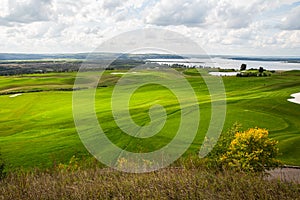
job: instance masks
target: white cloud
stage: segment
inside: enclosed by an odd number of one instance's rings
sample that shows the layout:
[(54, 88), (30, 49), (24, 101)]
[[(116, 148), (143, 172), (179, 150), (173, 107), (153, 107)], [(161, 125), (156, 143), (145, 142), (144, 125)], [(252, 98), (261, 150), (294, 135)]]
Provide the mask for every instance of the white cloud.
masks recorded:
[(21, 0), (10, 0), (8, 4), (6, 15), (2, 16), (0, 19), (0, 25), (8, 25), (12, 23), (29, 23), (37, 21), (46, 21), (51, 20), (52, 17), (51, 10), (52, 9), (51, 0), (31, 0), (27, 1)]
[(288, 30), (300, 30), (300, 21), (299, 23), (300, 15), (300, 6), (297, 7), (292, 9), (289, 14), (282, 19), (280, 27), (283, 29)]
[(9, 0), (2, 0), (0, 6), (0, 18), (1, 18), (9, 14)]
[(146, 23), (165, 26), (170, 25), (177, 25), (198, 26), (204, 23), (207, 10), (208, 10), (208, 3), (205, 1), (195, 0), (197, 1), (188, 1), (180, 0), (176, 1), (170, 0), (163, 0), (157, 3), (153, 8), (149, 8), (150, 13), (146, 18)]
[[(298, 48), (299, 50), (300, 44), (300, 31), (280, 31), (276, 36), (277, 39), (279, 44), (281, 44), (281, 47), (284, 48)], [(299, 52), (298, 53), (299, 55)]]
[(212, 14), (208, 16), (208, 21), (210, 21), (210, 24), (214, 24), (225, 28), (234, 28), (234, 29), (247, 27), (251, 24), (253, 20), (254, 14), (257, 14), (257, 10), (258, 8), (253, 6), (253, 4), (249, 3), (249, 4), (245, 6), (240, 4), (241, 3), (233, 3), (229, 1), (218, 1), (216, 5), (215, 5), (210, 13)]
[(231, 0), (201, 0), (189, 1), (179, 0), (175, 1), (169, 0), (105, 0), (101, 1), (93, 0), (2, 0), (0, 7), (0, 32), (1, 52), (74, 52), (91, 51), (102, 42), (120, 33), (139, 28), (152, 27), (166, 28), (182, 34), (199, 43), (203, 48), (211, 53), (224, 54), (230, 53), (242, 54), (250, 54), (270, 52), (281, 54), (300, 54), (299, 33), (300, 5), (293, 0), (255, 0), (251, 1)]
[(158, 2), (152, 7), (147, 10), (146, 23), (148, 23), (162, 26), (175, 25), (182, 25), (199, 27), (204, 25), (217, 26), (225, 28), (244, 28), (250, 25), (256, 16), (260, 14), (266, 7), (266, 1), (261, 0), (257, 0), (248, 2), (237, 0), (212, 0), (202, 1), (198, 0), (194, 1), (185, 1), (181, 0), (177, 1), (167, 0), (163, 0)]

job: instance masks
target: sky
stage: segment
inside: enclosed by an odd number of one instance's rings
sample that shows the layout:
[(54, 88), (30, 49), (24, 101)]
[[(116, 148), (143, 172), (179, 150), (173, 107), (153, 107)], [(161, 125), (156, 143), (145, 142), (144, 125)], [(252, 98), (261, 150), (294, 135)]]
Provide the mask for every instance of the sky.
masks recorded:
[(173, 0), (52, 0), (1, 0), (0, 9), (0, 53), (67, 53), (90, 52), (109, 39), (120, 34), (137, 29), (150, 28), (157, 28), (170, 30), (181, 34), (196, 42), (209, 54), (234, 55), (279, 56), (300, 56), (300, 1), (290, 0), (253, 0), (249, 1), (239, 0), (197, 0), (191, 1)]

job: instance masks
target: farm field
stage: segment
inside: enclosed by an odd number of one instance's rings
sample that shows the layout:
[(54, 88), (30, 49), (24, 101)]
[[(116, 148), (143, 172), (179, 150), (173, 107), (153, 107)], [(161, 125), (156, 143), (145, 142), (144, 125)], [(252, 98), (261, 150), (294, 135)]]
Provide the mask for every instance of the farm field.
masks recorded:
[[(36, 74), (0, 77), (0, 132), (0, 151), (4, 160), (11, 169), (36, 167), (43, 168), (48, 168), (58, 163), (67, 163), (73, 155), (81, 159), (88, 159), (92, 157), (87, 151), (80, 140), (74, 124), (72, 110), (72, 90), (76, 75), (74, 72), (62, 73)], [(279, 141), (280, 158), (285, 164), (300, 165), (300, 105), (292, 103), (287, 101), (291, 94), (300, 92), (300, 71), (290, 71), (277, 73), (269, 77), (222, 77), (226, 89), (227, 105), (226, 119), (223, 131), (227, 130), (236, 122), (242, 124), (243, 128), (258, 127), (268, 129), (271, 137)], [(161, 86), (154, 84), (148, 84), (135, 91), (130, 102), (130, 111), (131, 117), (136, 124), (142, 126), (150, 122), (148, 111), (155, 101), (165, 107), (168, 118), (164, 127), (154, 138), (144, 139), (137, 139), (123, 133), (117, 126), (111, 112), (110, 100), (115, 84), (126, 70), (113, 70), (114, 74), (110, 70), (104, 73), (97, 87), (95, 110), (102, 128), (109, 138), (118, 146), (133, 152), (148, 152), (163, 147), (174, 137), (180, 120), (180, 110), (177, 99), (172, 92)], [(192, 86), (197, 97), (201, 115), (201, 120), (196, 138), (184, 156), (197, 155), (209, 124), (210, 114), (210, 98), (208, 90), (202, 78), (195, 69), (189, 69), (181, 72)], [(144, 70), (142, 78), (146, 80), (158, 75), (150, 71)], [(83, 93), (88, 92), (88, 89), (73, 92)], [(212, 79), (217, 78), (206, 74)], [(193, 117), (188, 121), (193, 122)], [(22, 94), (13, 97), (14, 94)]]

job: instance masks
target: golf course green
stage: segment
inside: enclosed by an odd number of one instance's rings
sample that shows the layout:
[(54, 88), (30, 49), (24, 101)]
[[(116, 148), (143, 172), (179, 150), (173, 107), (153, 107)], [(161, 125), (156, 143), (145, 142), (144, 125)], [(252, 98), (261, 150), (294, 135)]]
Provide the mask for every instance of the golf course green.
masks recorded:
[[(0, 151), (5, 162), (10, 169), (25, 168), (48, 168), (58, 163), (67, 163), (73, 155), (80, 159), (84, 159), (92, 157), (85, 148), (78, 136), (73, 119), (72, 108), (72, 92), (83, 93), (90, 91), (86, 89), (72, 91), (73, 86), (76, 76), (75, 72), (63, 73), (31, 74), (15, 76), (0, 76)], [(287, 101), (293, 93), (300, 92), (300, 71), (288, 71), (284, 72), (277, 72), (271, 76), (265, 77), (222, 77), (226, 92), (227, 109), (223, 131), (227, 130), (236, 122), (240, 123), (244, 129), (255, 127), (268, 129), (271, 137), (279, 141), (280, 158), (285, 164), (300, 165), (300, 105)], [(128, 136), (116, 124), (111, 108), (111, 98), (115, 85), (127, 70), (113, 70), (113, 74), (109, 70), (104, 72), (96, 90), (95, 103), (95, 108), (99, 123), (105, 133), (112, 142), (123, 149), (134, 152), (149, 152), (160, 148), (168, 144), (175, 135), (180, 122), (181, 110), (176, 95), (166, 88), (157, 84), (147, 84), (137, 89), (132, 95), (129, 103), (131, 119), (140, 126), (146, 126), (151, 120), (148, 113), (151, 106), (157, 104), (164, 106), (167, 116), (167, 120), (161, 131), (153, 137), (144, 139)], [(201, 115), (198, 131), (193, 143), (184, 155), (197, 155), (199, 151), (209, 125), (211, 114), (211, 98), (204, 81), (196, 69), (178, 69), (192, 87), (197, 97)], [(151, 80), (153, 76), (158, 76), (158, 74), (145, 69), (138, 76), (145, 80)], [(201, 76), (207, 76), (212, 79), (217, 78), (206, 73)], [(193, 122), (193, 117), (188, 121)]]

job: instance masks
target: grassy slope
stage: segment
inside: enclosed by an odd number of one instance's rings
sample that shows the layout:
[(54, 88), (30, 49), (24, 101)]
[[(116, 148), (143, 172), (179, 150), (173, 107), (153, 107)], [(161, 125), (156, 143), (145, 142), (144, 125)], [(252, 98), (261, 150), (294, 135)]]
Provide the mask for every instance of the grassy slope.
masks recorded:
[[(11, 98), (7, 95), (0, 96), (0, 146), (4, 159), (11, 164), (11, 168), (22, 166), (26, 168), (34, 166), (49, 167), (55, 162), (67, 162), (73, 154), (79, 156), (88, 154), (77, 135), (72, 117), (72, 92), (54, 91), (52, 90), (63, 88), (72, 88), (75, 73), (61, 73), (59, 74), (29, 75), (18, 77), (0, 77), (0, 90), (24, 91), (28, 88), (40, 89), (49, 91), (34, 93), (25, 93), (21, 96)], [(299, 105), (291, 103), (286, 100), (292, 93), (299, 92), (300, 78), (300, 72), (290, 72), (280, 75), (275, 75), (271, 77), (258, 77), (247, 78), (223, 77), (227, 93), (228, 103), (227, 117), (224, 130), (230, 127), (234, 122), (238, 121), (246, 128), (256, 126), (269, 129), (272, 136), (280, 141), (279, 146), (282, 153), (281, 157), (286, 163), (300, 165), (300, 120), (298, 116), (300, 109)], [(150, 140), (134, 139), (124, 134), (117, 128), (110, 111), (110, 97), (114, 84), (120, 76), (107, 73), (99, 85), (109, 87), (102, 87), (97, 90), (96, 110), (103, 128), (111, 140), (121, 147), (125, 147), (129, 150), (138, 152), (155, 150), (166, 144), (173, 136), (173, 130), (177, 130), (178, 120), (180, 113), (176, 99), (172, 93), (162, 87), (155, 85), (149, 85), (139, 89), (134, 95), (131, 102), (131, 114), (134, 121), (138, 124), (143, 125), (149, 122), (148, 110), (152, 103), (158, 101), (165, 106), (169, 117), (165, 127), (157, 136)], [(197, 153), (208, 126), (207, 122), (210, 117), (209, 96), (206, 87), (198, 87), (203, 85), (203, 80), (190, 70), (187, 76), (189, 81), (194, 88), (198, 98), (201, 111), (201, 122), (197, 137), (187, 153)], [(151, 78), (151, 73), (147, 76), (142, 78)]]
[(228, 121), (238, 121), (242, 123), (244, 127), (252, 127), (256, 126), (269, 129), (271, 136), (280, 141), (279, 146), (282, 154), (281, 158), (288, 164), (300, 164), (300, 159), (299, 155), (300, 149), (300, 122), (299, 120), (300, 106), (296, 104), (287, 101), (291, 94), (294, 93), (299, 92), (300, 86), (299, 72), (288, 72), (283, 75), (277, 75), (272, 77), (244, 79), (245, 78), (231, 80), (230, 78), (225, 78), (224, 81), (227, 89), (228, 107)]

